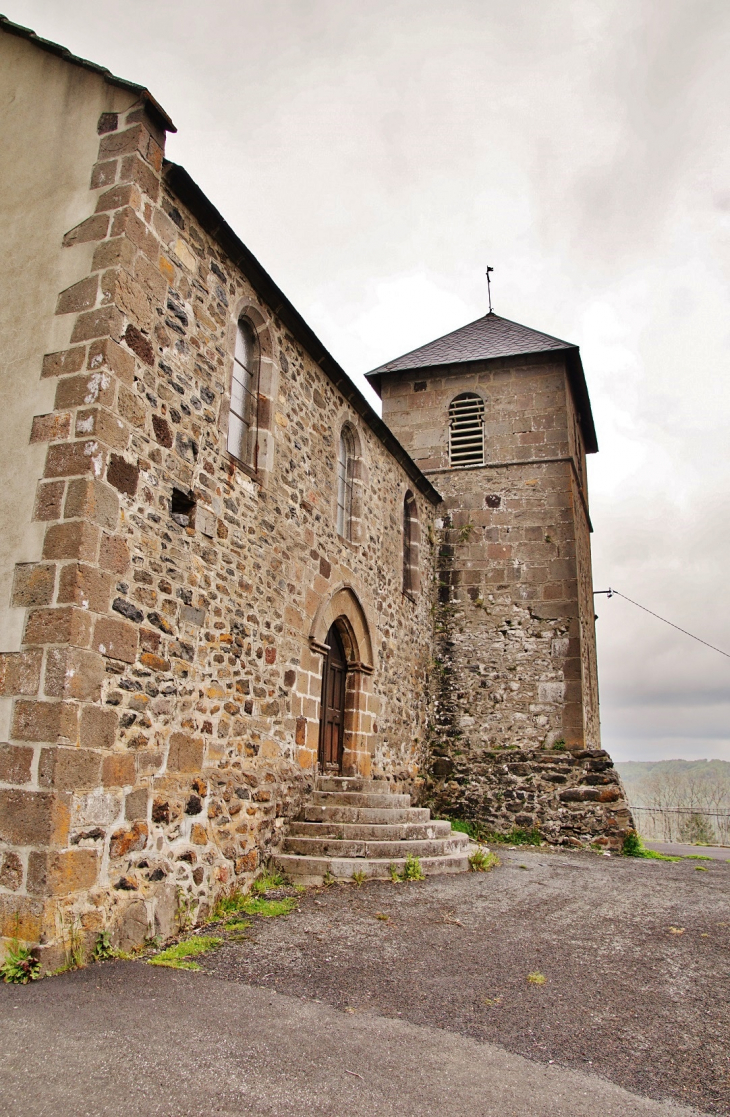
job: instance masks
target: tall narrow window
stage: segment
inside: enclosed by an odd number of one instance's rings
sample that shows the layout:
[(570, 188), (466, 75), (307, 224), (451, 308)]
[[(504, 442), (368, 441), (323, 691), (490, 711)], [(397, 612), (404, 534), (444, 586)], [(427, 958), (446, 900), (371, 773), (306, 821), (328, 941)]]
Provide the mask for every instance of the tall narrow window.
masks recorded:
[(449, 409), (449, 444), (450, 464), (452, 468), (484, 464), (484, 402), (481, 397), (474, 393), (461, 393), (452, 400)]
[(337, 473), (337, 516), (336, 525), (338, 534), (347, 539), (351, 539), (352, 513), (354, 449), (352, 437), (347, 428), (343, 428), (340, 436), (338, 452)]
[(237, 325), (231, 392), (227, 447), (229, 452), (247, 466), (256, 469), (257, 417), (257, 400), (256, 349), (253, 329), (246, 320), (242, 319)]
[(405, 495), (403, 509), (403, 592), (412, 595), (420, 589), (419, 559), (420, 543), (420, 530), (418, 522), (416, 501), (410, 489)]

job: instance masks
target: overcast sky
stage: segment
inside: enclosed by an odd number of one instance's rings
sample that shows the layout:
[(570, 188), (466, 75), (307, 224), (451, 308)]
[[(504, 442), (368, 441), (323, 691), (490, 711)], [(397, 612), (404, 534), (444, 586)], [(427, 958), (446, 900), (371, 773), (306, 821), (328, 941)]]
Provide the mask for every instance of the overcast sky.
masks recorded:
[[(125, 77), (147, 85), (178, 125), (167, 155), (187, 168), (353, 378), (380, 363), (476, 318), (486, 310), (485, 266), (493, 265), (496, 312), (581, 345), (601, 451), (590, 463), (595, 587), (610, 585), (730, 653), (730, 448), (730, 314), (730, 3), (726, 0), (239, 0), (4, 0), (4, 14)], [(597, 598), (603, 742), (617, 760), (716, 757), (730, 761), (730, 662), (619, 599)]]

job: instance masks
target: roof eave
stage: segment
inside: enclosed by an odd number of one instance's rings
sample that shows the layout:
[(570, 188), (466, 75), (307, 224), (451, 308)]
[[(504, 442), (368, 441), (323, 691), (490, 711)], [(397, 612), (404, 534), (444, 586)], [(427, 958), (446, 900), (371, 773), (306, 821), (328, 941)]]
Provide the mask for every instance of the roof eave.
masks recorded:
[(482, 364), (486, 362), (510, 360), (522, 357), (540, 356), (565, 357), (568, 377), (585, 445), (586, 453), (598, 453), (598, 444), (587, 385), (578, 346), (567, 345), (563, 348), (558, 348), (516, 353), (491, 357), (475, 358), (431, 365), (417, 366), (406, 369), (393, 369), (379, 368), (364, 375), (378, 395), (382, 396), (382, 377), (417, 373), (433, 375), (435, 369), (453, 369), (461, 365)]
[(146, 102), (155, 121), (166, 131), (173, 133), (177, 130), (170, 117), (146, 87), (114, 75), (108, 68), (73, 54), (68, 48), (39, 36), (31, 29), (15, 23), (3, 15), (0, 15), (0, 30), (31, 42), (43, 50), (91, 72), (97, 73), (110, 84), (132, 91)]
[(576, 346), (566, 352), (566, 362), (569, 382), (587, 454), (597, 453), (599, 449), (590, 400), (579, 348)]
[(178, 198), (193, 214), (208, 234), (217, 242), (228, 257), (243, 272), (258, 294), (297, 341), (301, 343), (310, 356), (396, 459), (421, 493), (434, 505), (441, 503), (443, 498), (437, 491), (339, 364), (326, 349), (313, 331), (256, 258), (240, 239), (185, 169), (179, 165), (166, 161), (163, 172), (165, 180)]

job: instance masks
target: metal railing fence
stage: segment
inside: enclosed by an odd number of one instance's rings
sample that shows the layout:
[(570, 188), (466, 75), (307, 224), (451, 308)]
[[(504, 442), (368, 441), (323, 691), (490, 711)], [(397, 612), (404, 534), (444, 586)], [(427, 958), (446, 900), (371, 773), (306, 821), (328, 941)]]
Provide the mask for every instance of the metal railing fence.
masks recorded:
[(730, 810), (697, 808), (663, 808), (631, 805), (631, 810), (639, 833), (643, 838), (657, 841), (715, 845), (730, 845)]

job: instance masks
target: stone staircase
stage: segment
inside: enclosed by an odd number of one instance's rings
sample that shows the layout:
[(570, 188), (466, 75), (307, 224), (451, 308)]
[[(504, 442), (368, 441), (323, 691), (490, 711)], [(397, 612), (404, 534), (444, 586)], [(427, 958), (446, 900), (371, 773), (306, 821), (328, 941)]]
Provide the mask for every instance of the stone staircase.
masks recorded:
[(474, 848), (467, 835), (452, 831), (450, 822), (431, 820), (429, 809), (410, 807), (410, 795), (396, 792), (388, 781), (358, 778), (319, 776), (301, 819), (290, 823), (281, 848), (275, 859), (280, 868), (299, 883), (320, 884), (326, 876), (342, 881), (352, 880), (355, 873), (369, 879), (390, 879), (392, 867), (402, 873), (408, 854), (418, 858), (425, 875), (469, 871), (468, 858)]

